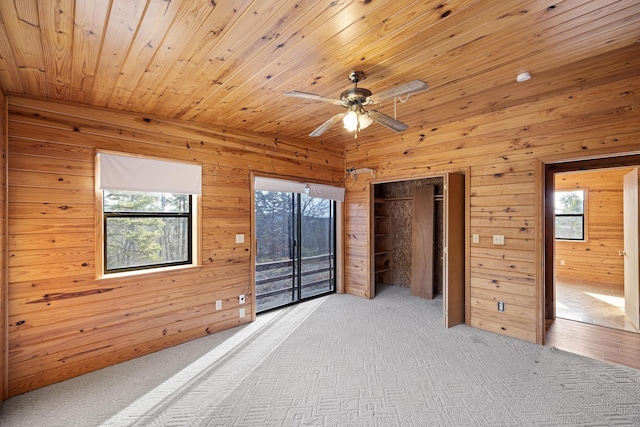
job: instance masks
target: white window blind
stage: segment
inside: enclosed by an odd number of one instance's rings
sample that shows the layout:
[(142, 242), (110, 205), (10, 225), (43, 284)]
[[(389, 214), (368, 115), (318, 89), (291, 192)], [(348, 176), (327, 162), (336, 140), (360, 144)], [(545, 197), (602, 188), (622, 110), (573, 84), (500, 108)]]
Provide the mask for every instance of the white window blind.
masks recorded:
[(344, 202), (345, 193), (345, 189), (340, 187), (318, 184), (309, 184), (309, 196), (316, 198), (328, 199), (337, 201)]
[(99, 153), (99, 177), (98, 188), (107, 190), (130, 191), (157, 192), (185, 194), (202, 194), (202, 169), (201, 165), (143, 158), (103, 153)]
[(306, 184), (303, 183), (292, 181), (271, 178), (259, 177), (255, 177), (254, 188), (256, 190), (260, 190), (278, 192), (301, 193), (305, 193)]
[(344, 200), (345, 189), (344, 188), (320, 184), (298, 182), (273, 178), (255, 177), (254, 188), (255, 190), (259, 190), (279, 192), (300, 193), (305, 193), (307, 188), (310, 197), (328, 199), (343, 202)]

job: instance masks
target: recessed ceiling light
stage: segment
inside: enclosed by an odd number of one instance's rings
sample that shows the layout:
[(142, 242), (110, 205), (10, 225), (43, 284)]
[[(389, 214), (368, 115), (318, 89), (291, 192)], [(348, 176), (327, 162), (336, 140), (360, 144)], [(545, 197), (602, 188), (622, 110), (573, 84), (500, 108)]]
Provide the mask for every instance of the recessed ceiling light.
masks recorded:
[(516, 80), (518, 82), (524, 82), (529, 80), (530, 78), (531, 80), (531, 74), (528, 72), (523, 72), (519, 74), (518, 73)]

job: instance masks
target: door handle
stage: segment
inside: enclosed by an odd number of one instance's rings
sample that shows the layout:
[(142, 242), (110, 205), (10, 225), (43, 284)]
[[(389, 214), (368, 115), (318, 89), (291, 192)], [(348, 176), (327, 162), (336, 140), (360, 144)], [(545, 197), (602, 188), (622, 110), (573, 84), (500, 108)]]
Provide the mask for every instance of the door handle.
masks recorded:
[(626, 251), (624, 250), (620, 250), (622, 251), (618, 251), (618, 252), (620, 256), (624, 256), (626, 255)]

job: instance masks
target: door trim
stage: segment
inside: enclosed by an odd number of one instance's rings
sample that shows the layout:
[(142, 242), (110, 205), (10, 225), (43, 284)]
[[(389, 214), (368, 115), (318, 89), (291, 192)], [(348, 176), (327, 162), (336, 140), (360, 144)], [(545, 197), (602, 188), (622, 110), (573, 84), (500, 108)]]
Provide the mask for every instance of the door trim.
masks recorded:
[[(602, 169), (609, 169), (640, 166), (640, 154), (634, 154), (606, 158), (566, 161), (559, 163), (544, 163), (544, 193), (542, 199), (544, 216), (541, 223), (544, 228), (543, 266), (544, 270), (544, 283), (542, 287), (544, 293), (543, 318), (552, 320), (556, 318), (555, 307), (555, 262), (554, 227), (554, 212), (553, 208), (554, 178), (556, 173)], [(544, 345), (544, 333), (541, 341)]]
[[(464, 243), (463, 241), (464, 250), (464, 323), (470, 326), (470, 243), (469, 239), (470, 227), (470, 167), (455, 169), (430, 175), (420, 176), (385, 178), (375, 178), (368, 181), (369, 200), (369, 206), (367, 220), (367, 229), (369, 233), (368, 248), (368, 256), (369, 294), (369, 298), (375, 297), (374, 247), (373, 219), (374, 213), (374, 186), (380, 184), (393, 183), (407, 181), (412, 181), (433, 178), (442, 178), (444, 183), (444, 176), (448, 174), (458, 173), (464, 175)], [(443, 212), (443, 220), (448, 221)]]

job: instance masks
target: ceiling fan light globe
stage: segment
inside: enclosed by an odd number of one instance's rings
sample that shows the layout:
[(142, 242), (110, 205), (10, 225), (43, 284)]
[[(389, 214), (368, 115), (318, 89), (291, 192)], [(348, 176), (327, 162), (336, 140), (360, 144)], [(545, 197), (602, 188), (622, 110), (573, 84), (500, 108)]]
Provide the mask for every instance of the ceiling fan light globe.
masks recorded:
[(365, 129), (373, 123), (373, 120), (366, 114), (361, 114), (359, 117), (359, 124), (360, 129)]
[(349, 111), (345, 116), (343, 119), (344, 128), (348, 130), (349, 131), (356, 131), (358, 127), (358, 114), (354, 111)]

